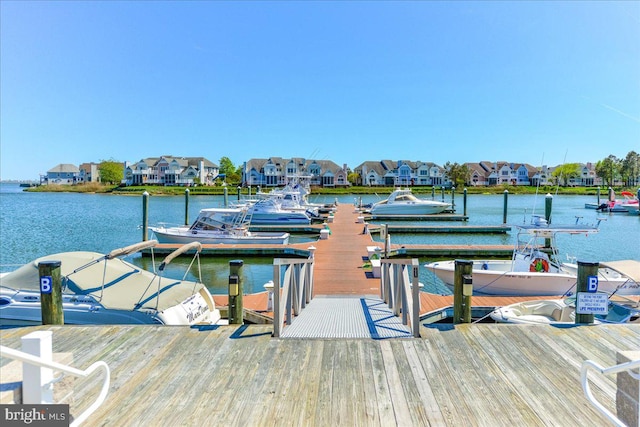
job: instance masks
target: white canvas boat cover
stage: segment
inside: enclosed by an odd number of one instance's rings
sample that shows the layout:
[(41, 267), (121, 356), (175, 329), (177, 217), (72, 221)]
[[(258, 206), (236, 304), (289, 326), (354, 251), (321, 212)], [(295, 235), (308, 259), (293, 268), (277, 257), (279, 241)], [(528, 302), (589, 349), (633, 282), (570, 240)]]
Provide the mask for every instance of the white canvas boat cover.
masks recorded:
[(629, 277), (632, 280), (637, 283), (640, 283), (640, 261), (636, 260), (621, 260), (619, 261), (614, 261), (600, 262), (600, 267), (607, 267), (617, 271), (622, 274)]
[[(158, 283), (160, 283), (160, 297), (156, 310), (161, 311), (179, 304), (205, 286), (201, 283), (178, 280), (159, 276), (118, 258), (106, 259), (104, 254), (93, 252), (78, 251), (55, 254), (39, 258), (0, 278), (0, 285), (10, 288), (39, 291), (39, 275), (38, 264), (44, 261), (60, 261), (63, 290), (64, 294), (91, 295), (107, 309), (134, 310), (147, 308), (155, 309), (158, 292)], [(81, 268), (93, 261), (98, 261), (85, 268)]]

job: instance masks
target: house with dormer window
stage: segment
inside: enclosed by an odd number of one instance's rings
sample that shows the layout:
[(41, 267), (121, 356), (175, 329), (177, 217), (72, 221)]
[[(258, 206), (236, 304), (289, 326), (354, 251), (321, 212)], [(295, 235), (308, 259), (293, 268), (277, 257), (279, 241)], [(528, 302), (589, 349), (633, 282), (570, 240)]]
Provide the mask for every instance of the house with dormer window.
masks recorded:
[(312, 186), (333, 187), (350, 185), (348, 181), (348, 170), (346, 164), (341, 167), (331, 161), (300, 158), (294, 158), (286, 159), (278, 157), (271, 157), (267, 159), (250, 159), (243, 164), (242, 183), (246, 186), (258, 186), (271, 187), (284, 186), (288, 179), (303, 178)]
[(125, 163), (123, 184), (127, 185), (152, 185), (175, 186), (213, 185), (219, 174), (219, 167), (203, 157), (184, 157), (162, 156), (158, 158), (152, 158), (142, 159), (135, 163)]

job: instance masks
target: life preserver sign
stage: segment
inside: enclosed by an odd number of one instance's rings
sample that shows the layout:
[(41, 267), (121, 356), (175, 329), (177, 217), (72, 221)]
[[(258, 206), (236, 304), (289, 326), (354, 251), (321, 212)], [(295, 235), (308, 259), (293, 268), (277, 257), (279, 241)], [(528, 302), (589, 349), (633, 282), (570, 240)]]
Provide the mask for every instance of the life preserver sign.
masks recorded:
[(530, 265), (530, 272), (548, 272), (549, 270), (549, 265), (547, 260), (543, 258), (535, 258)]

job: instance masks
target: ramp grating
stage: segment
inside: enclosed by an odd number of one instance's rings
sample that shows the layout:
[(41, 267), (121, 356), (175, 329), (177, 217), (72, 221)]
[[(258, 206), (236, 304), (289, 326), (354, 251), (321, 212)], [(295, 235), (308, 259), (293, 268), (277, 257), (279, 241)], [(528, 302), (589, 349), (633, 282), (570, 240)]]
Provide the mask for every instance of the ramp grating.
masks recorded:
[(381, 299), (373, 297), (328, 297), (316, 296), (298, 316), (294, 318), (291, 325), (285, 326), (281, 338), (370, 338), (377, 339), (411, 337), (411, 333), (408, 327), (402, 324), (401, 318), (394, 316), (392, 312)]

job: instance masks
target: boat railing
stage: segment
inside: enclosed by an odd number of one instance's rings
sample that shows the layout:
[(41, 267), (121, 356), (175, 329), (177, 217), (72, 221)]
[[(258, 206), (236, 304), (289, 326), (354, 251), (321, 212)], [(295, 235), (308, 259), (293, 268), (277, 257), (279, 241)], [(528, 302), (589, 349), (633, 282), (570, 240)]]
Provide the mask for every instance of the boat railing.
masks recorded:
[(414, 337), (420, 337), (419, 328), (420, 303), (419, 290), (419, 260), (414, 258), (412, 259), (381, 259), (381, 298), (389, 307), (396, 316), (402, 316), (402, 320), (403, 324), (409, 326)]
[(281, 334), (284, 324), (290, 325), (292, 321), (292, 315), (297, 316), (306, 306), (311, 300), (313, 295), (313, 274), (314, 260), (312, 255), (307, 259), (290, 259), (278, 258), (274, 259), (274, 274), (273, 278), (274, 288), (273, 295), (274, 319), (273, 323), (274, 327), (273, 336), (278, 338)]
[[(92, 364), (87, 368), (82, 370), (56, 362), (47, 357), (39, 356), (0, 345), (0, 356), (16, 360), (41, 369), (23, 369), (23, 404), (41, 404), (54, 403), (46, 396), (52, 396), (51, 390), (54, 383), (60, 381), (65, 374), (85, 379), (95, 372), (101, 373), (103, 379), (101, 389), (97, 397), (89, 407), (73, 419), (69, 426), (79, 426), (104, 403), (109, 390), (110, 382), (110, 368), (104, 361), (99, 361)], [(27, 339), (39, 341), (36, 346), (43, 351), (40, 353), (52, 355), (51, 346), (51, 331), (38, 331), (22, 337)], [(53, 371), (62, 372), (59, 377), (53, 379)], [(45, 378), (51, 378), (51, 380), (43, 383)], [(31, 392), (26, 393), (27, 389)]]
[(633, 372), (634, 369), (640, 368), (640, 359), (637, 359), (606, 368), (591, 360), (586, 360), (582, 363), (581, 372), (581, 382), (584, 393), (587, 399), (595, 408), (615, 425), (622, 427), (627, 425), (621, 420), (594, 397), (589, 384), (589, 370), (604, 375), (611, 375), (626, 372), (629, 376), (637, 381), (640, 381), (640, 375), (637, 371)]

